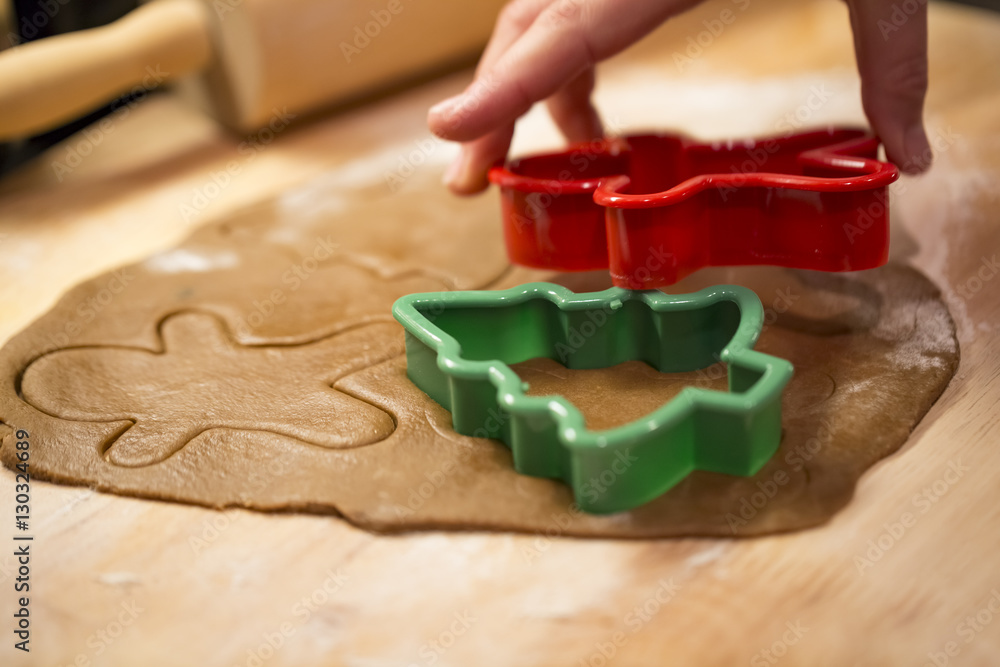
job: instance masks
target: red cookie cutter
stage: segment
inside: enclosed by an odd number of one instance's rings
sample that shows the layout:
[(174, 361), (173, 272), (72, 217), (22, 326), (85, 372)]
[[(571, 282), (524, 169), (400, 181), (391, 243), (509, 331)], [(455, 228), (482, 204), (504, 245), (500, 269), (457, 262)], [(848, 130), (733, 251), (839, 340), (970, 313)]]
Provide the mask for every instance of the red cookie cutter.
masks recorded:
[(644, 290), (671, 284), (706, 266), (772, 265), (828, 271), (866, 270), (884, 264), (888, 259), (889, 224), (887, 186), (899, 177), (897, 166), (876, 160), (880, 140), (864, 130), (833, 128), (768, 139), (703, 143), (673, 134), (644, 134), (575, 145), (565, 151), (522, 158), (491, 169), (490, 180), (501, 187), (505, 239), (510, 259), (519, 265), (563, 271), (609, 269), (615, 286)]

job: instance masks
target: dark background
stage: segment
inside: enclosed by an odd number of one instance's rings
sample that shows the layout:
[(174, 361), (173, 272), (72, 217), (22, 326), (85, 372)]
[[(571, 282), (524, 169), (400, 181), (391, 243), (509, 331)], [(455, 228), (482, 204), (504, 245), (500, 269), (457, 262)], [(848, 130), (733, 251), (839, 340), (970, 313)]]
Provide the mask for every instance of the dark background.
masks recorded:
[(960, 4), (964, 4), (1000, 11), (1000, 0), (952, 0), (957, 2)]

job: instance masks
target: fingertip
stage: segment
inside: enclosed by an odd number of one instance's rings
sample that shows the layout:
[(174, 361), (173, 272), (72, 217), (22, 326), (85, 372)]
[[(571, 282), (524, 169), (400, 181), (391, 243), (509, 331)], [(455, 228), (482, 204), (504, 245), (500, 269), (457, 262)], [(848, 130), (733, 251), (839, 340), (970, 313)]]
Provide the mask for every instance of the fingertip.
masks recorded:
[(448, 186), (453, 194), (463, 197), (470, 197), (482, 193), (489, 186), (488, 181), (480, 182), (458, 182), (451, 184)]
[(907, 129), (904, 135), (904, 149), (907, 157), (899, 167), (903, 172), (909, 174), (921, 174), (929, 168), (933, 160), (933, 153), (924, 128), (922, 124), (916, 124)]
[[(440, 102), (429, 108), (427, 120), (429, 129), (437, 136), (445, 140), (466, 142), (474, 140), (490, 130), (489, 120), (483, 118), (485, 100), (480, 93), (468, 91)], [(472, 89), (477, 91), (478, 82)]]
[(461, 105), (462, 95), (457, 95), (437, 103), (428, 110), (427, 119), (428, 126), (432, 133), (441, 138), (446, 139), (453, 139), (452, 134), (456, 125), (455, 119), (456, 115), (456, 109)]
[(445, 172), (442, 181), (454, 194), (464, 196), (473, 195), (481, 192), (488, 187), (488, 168), (483, 168), (477, 164), (467, 148), (463, 147), (458, 155)]
[(445, 184), (456, 194), (469, 195), (481, 192), (489, 186), (488, 174), (490, 169), (505, 158), (509, 149), (515, 126), (511, 123), (501, 128), (462, 145), (458, 156), (445, 175)]
[(933, 153), (924, 128), (922, 124), (918, 123), (894, 132), (880, 133), (885, 146), (887, 159), (898, 167), (901, 172), (908, 175), (916, 175), (924, 172), (930, 167), (933, 160)]

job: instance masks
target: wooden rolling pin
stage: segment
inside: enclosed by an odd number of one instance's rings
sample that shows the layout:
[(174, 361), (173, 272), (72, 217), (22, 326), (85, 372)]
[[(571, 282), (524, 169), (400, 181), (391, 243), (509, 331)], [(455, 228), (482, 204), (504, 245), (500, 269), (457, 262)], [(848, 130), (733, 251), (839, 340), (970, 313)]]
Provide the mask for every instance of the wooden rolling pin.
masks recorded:
[(91, 110), (128, 91), (198, 74), (196, 83), (186, 86), (213, 117), (238, 131), (247, 132), (267, 124), (278, 112), (306, 113), (474, 53), (487, 40), (502, 0), (205, 0), (154, 0), (108, 26), (50, 38), (0, 52), (0, 141), (44, 131)]

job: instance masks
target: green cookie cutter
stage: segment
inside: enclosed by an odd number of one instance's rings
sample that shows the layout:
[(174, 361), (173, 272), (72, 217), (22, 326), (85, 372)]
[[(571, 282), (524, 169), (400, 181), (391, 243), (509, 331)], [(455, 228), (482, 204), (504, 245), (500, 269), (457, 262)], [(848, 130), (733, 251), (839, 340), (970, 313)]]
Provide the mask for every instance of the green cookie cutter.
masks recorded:
[[(781, 395), (794, 370), (788, 361), (752, 350), (765, 319), (760, 301), (750, 289), (726, 284), (683, 295), (613, 288), (599, 292), (577, 294), (551, 283), (531, 283), (503, 291), (465, 291), (413, 294), (397, 299), (392, 314), (406, 329), (407, 374), (411, 381), (452, 414), (453, 427), (459, 434), (500, 439), (512, 450), (515, 470), (526, 475), (561, 479), (571, 486), (578, 506), (589, 513), (608, 513), (632, 509), (664, 493), (695, 469), (744, 476), (754, 475), (776, 451), (781, 438)], [(602, 368), (633, 360), (641, 360), (662, 372), (693, 371), (721, 361), (728, 365), (728, 393), (689, 386), (659, 409), (629, 424), (603, 431), (587, 430), (581, 412), (560, 396), (527, 396), (527, 386), (508, 365), (538, 357), (549, 357), (572, 369)]]

